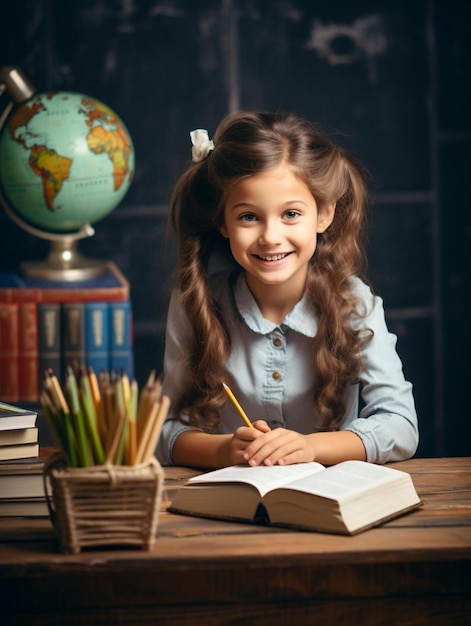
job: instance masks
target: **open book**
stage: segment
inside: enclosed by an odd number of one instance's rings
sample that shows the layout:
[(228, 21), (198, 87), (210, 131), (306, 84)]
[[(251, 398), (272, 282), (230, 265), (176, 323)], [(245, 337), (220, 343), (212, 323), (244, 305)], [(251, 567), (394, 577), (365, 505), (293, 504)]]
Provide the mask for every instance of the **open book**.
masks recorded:
[(418, 507), (421, 503), (409, 474), (392, 468), (359, 461), (347, 461), (327, 468), (316, 462), (282, 466), (233, 466), (213, 471), (191, 478), (176, 494), (169, 508), (171, 512), (249, 522), (256, 522), (322, 532), (354, 534)]

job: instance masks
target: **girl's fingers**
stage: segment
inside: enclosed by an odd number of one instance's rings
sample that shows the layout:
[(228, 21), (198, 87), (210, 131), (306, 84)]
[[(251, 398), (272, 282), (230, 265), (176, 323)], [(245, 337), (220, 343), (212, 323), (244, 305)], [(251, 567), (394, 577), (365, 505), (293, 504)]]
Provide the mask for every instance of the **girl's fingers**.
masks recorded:
[(258, 438), (249, 445), (244, 454), (244, 458), (250, 465), (254, 466), (263, 464), (268, 465), (273, 465), (278, 463), (287, 464), (312, 460), (312, 452), (306, 441), (305, 437), (296, 432), (283, 429), (277, 429)]
[(270, 426), (268, 424), (265, 420), (258, 420), (253, 423), (253, 424), (256, 429), (262, 432), (270, 432), (271, 430)]

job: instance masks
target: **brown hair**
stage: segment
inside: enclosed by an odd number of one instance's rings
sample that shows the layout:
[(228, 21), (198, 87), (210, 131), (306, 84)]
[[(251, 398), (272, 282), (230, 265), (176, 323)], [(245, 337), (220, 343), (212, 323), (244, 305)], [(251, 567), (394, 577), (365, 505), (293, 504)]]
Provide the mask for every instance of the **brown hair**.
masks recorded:
[(211, 296), (208, 284), (208, 265), (211, 255), (219, 249), (230, 255), (227, 240), (223, 238), (218, 229), (223, 224), (225, 199), (232, 186), (243, 178), (268, 170), (285, 161), (310, 189), (320, 211), (326, 205), (336, 201), (335, 217), (329, 228), (318, 236), (318, 243), (308, 271), (306, 293), (313, 310), (318, 315), (318, 332), (313, 341), (313, 359), (318, 379), (314, 401), (327, 430), (336, 429), (344, 413), (343, 398), (345, 387), (356, 379), (360, 366), (361, 349), (366, 336), (351, 327), (351, 317), (363, 315), (351, 290), (351, 276), (362, 276), (366, 264), (361, 242), (366, 217), (367, 193), (363, 169), (354, 159), (324, 135), (315, 125), (291, 113), (238, 112), (229, 115), (221, 122), (213, 138), (215, 148), (201, 162), (191, 165), (178, 181), (171, 199), (170, 222), (178, 235), (179, 245), (179, 259), (176, 276), (184, 307), (194, 331), (194, 342), (188, 358), (190, 373), (189, 386), (177, 403), (176, 412), (188, 411), (191, 422), (210, 429), (218, 423), (218, 412), (226, 398), (221, 386), (222, 381), (231, 384), (224, 367), (230, 352), (230, 341), (216, 302)]

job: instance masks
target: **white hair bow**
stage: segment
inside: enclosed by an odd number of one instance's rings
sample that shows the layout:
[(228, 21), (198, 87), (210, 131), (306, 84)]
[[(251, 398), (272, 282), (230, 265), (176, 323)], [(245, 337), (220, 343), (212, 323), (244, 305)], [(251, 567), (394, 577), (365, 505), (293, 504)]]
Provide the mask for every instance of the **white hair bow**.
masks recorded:
[(201, 161), (206, 158), (210, 151), (214, 149), (214, 145), (213, 141), (209, 139), (208, 131), (204, 129), (197, 129), (190, 132), (190, 135), (193, 146), (192, 149), (192, 161), (196, 163)]

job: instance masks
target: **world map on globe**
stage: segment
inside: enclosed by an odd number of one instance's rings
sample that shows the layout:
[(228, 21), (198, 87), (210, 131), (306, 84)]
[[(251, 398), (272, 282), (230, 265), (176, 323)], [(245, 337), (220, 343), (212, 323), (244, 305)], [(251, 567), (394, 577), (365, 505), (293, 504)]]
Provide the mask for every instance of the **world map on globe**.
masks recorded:
[(36, 95), (16, 108), (0, 132), (0, 186), (4, 198), (11, 210), (29, 223), (46, 231), (69, 232), (79, 229), (83, 225), (97, 222), (116, 208), (128, 190), (133, 178), (135, 162), (133, 143), (124, 123), (108, 106), (93, 98), (79, 93), (59, 91)]

